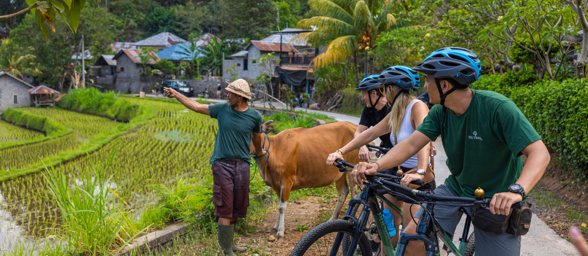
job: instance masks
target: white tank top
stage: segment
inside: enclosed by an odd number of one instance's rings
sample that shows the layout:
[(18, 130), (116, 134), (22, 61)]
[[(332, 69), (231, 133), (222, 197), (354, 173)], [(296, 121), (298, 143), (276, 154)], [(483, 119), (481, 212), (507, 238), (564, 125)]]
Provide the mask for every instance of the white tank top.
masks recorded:
[[(397, 141), (396, 140), (393, 132), (390, 133), (390, 140), (393, 146), (396, 146), (396, 142), (397, 142), (399, 143), (403, 140), (409, 137), (415, 130), (412, 125), (411, 121), (411, 117), (412, 107), (421, 100), (412, 100), (406, 108), (404, 116), (398, 132), (398, 137)], [(416, 153), (400, 166), (411, 169), (418, 167), (418, 160)]]

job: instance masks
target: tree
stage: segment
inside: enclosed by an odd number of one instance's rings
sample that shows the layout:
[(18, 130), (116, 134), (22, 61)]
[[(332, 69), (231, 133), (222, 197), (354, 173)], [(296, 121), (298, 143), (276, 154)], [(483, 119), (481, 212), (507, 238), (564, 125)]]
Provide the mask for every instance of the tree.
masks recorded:
[(314, 31), (300, 34), (295, 40), (307, 42), (314, 46), (318, 47), (325, 46), (325, 51), (313, 60), (315, 68), (346, 61), (350, 56), (354, 56), (354, 69), (356, 76), (356, 83), (359, 83), (358, 79), (357, 64), (357, 52), (368, 47), (373, 47), (376, 39), (379, 34), (390, 29), (396, 22), (394, 17), (389, 11), (395, 1), (373, 0), (345, 0), (341, 1), (323, 0), (311, 0), (307, 3), (321, 15), (302, 20), (298, 24), (298, 28), (315, 29)]
[(24, 75), (28, 75), (35, 76), (41, 74), (41, 72), (36, 66), (35, 60), (36, 56), (29, 54), (20, 55), (23, 51), (16, 50), (18, 47), (8, 39), (2, 39), (2, 48), (0, 48), (0, 70), (5, 71), (17, 77), (22, 79)]
[(580, 55), (578, 57), (575, 63), (576, 65), (576, 74), (578, 78), (582, 78), (586, 77), (585, 68), (585, 62), (588, 52), (588, 22), (586, 18), (586, 14), (588, 10), (588, 4), (580, 0), (566, 0), (566, 1), (574, 11), (581, 26), (583, 34), (582, 46)]
[(211, 41), (207, 44), (207, 50), (203, 52), (204, 56), (202, 62), (202, 63), (213, 75), (215, 74), (220, 75), (222, 72), (222, 68), (223, 54), (228, 57), (229, 53), (226, 40), (221, 40), (217, 37), (213, 36)]
[(157, 69), (162, 71), (167, 74), (174, 74), (177, 72), (178, 68), (178, 67), (174, 65), (171, 61), (163, 59), (157, 61), (153, 66), (154, 69)]
[[(86, 4), (86, 0), (66, 0), (62, 1), (26, 0), (28, 7), (22, 10), (11, 14), (0, 16), (0, 20), (14, 17), (18, 15), (26, 13), (30, 10), (35, 17), (36, 24), (40, 27), (45, 38), (48, 38), (49, 27), (55, 33), (56, 31), (55, 26), (56, 14), (61, 17), (62, 20), (67, 23), (69, 27), (73, 32), (77, 31), (80, 21), (81, 14)], [(90, 0), (90, 2), (93, 6), (97, 6), (96, 0)]]
[(145, 17), (146, 37), (154, 35), (165, 31), (172, 32), (172, 30), (175, 26), (175, 20), (174, 9), (167, 9), (163, 7), (159, 6), (160, 7), (154, 7)]
[(256, 77), (255, 83), (259, 83), (264, 85), (266, 90), (265, 93), (270, 93), (268, 94), (273, 95), (273, 91), (271, 85), (271, 75), (272, 75), (277, 63), (279, 63), (281, 60), (277, 58), (273, 52), (271, 53), (265, 54), (252, 60), (253, 62), (258, 64), (262, 73)]
[(230, 29), (225, 29), (225, 36), (229, 37), (254, 39), (263, 38), (271, 34), (272, 28), (276, 28), (277, 18), (277, 9), (271, 0), (226, 0), (226, 3), (230, 8), (227, 19), (231, 25)]

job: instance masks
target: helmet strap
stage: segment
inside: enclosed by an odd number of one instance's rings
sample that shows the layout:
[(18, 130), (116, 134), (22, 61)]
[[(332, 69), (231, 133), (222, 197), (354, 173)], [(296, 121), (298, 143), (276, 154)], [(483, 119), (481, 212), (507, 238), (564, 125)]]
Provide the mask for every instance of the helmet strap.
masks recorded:
[(392, 108), (394, 106), (395, 102), (399, 96), (403, 93), (404, 93), (404, 90), (400, 90), (395, 96), (391, 104)]
[(440, 83), (440, 79), (435, 78), (435, 80), (439, 93), (440, 99), (440, 103), (443, 107), (444, 106), (445, 100), (446, 97), (451, 93), (457, 89), (458, 88), (454, 87), (446, 93), (443, 93)]

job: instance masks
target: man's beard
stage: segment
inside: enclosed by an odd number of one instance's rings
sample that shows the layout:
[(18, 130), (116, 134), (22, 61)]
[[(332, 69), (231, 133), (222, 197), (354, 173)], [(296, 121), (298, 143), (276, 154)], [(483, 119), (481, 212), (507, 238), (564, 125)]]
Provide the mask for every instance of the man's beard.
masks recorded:
[(229, 99), (229, 106), (232, 108), (236, 108), (238, 105), (237, 100), (235, 99)]

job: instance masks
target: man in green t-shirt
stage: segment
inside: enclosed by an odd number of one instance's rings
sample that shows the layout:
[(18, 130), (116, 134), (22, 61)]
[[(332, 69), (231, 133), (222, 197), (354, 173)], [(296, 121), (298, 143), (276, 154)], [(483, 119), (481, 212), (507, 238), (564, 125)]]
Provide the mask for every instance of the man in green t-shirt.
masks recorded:
[[(431, 140), (435, 141), (440, 135), (447, 155), (447, 166), (452, 174), (434, 192), (441, 195), (468, 197), (475, 197), (474, 190), (480, 186), (486, 192), (485, 196), (492, 198), (489, 208), (492, 214), (508, 215), (513, 204), (521, 202), (542, 176), (550, 160), (550, 155), (538, 134), (514, 103), (506, 97), (494, 92), (473, 90), (468, 86), (480, 77), (480, 61), (474, 53), (464, 48), (448, 47), (433, 52), (420, 64), (413, 69), (426, 75), (426, 87), (429, 94), (431, 103), (436, 104), (415, 132), (408, 138), (400, 143), (381, 159), (371, 164), (359, 163), (352, 174), (357, 184), (361, 184), (366, 175), (374, 175), (379, 170), (387, 169), (400, 164), (413, 155)], [(516, 237), (505, 233), (498, 235), (475, 229), (475, 251), (477, 256), (492, 255), (520, 255), (520, 236)], [(434, 214), (441, 227), (452, 235), (461, 217), (460, 207), (449, 204), (439, 204), (434, 207)], [(413, 241), (407, 245), (406, 255), (424, 255), (424, 247), (422, 242)], [(411, 222), (403, 232), (416, 235), (416, 222)], [(405, 186), (416, 178), (407, 176), (400, 183)], [(414, 216), (417, 222), (423, 211), (422, 207)], [(527, 161), (523, 168), (521, 155), (526, 155)], [(472, 209), (467, 207), (466, 211), (471, 213)]]
[(188, 108), (198, 113), (208, 115), (218, 120), (218, 131), (213, 152), (210, 161), (213, 173), (213, 203), (215, 207), (214, 215), (219, 217), (218, 224), (219, 229), (218, 234), (219, 243), (225, 255), (235, 256), (234, 251), (246, 251), (247, 247), (239, 247), (233, 244), (234, 231), (237, 218), (246, 218), (247, 208), (249, 204), (250, 160), (249, 154), (251, 141), (253, 141), (257, 158), (266, 154), (261, 146), (262, 136), (261, 131), (262, 117), (260, 113), (254, 109), (248, 107), (247, 103), (251, 98), (249, 85), (244, 79), (239, 79), (228, 85), (226, 89), (229, 93), (228, 102), (211, 105), (204, 105), (190, 99), (170, 88), (166, 88), (165, 92), (168, 97), (177, 99)]

